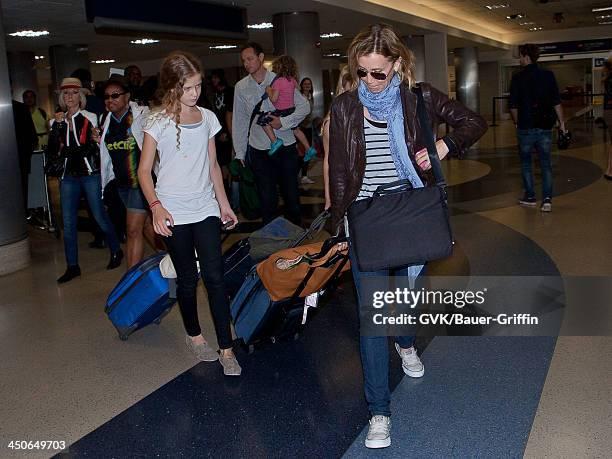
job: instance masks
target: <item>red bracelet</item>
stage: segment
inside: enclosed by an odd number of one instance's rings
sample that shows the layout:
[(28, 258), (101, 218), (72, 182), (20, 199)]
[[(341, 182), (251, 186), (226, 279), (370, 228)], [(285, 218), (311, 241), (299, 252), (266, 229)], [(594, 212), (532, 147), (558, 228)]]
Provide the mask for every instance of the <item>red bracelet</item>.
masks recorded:
[(158, 200), (157, 200), (153, 201), (153, 202), (149, 204), (149, 208), (151, 209), (155, 206), (160, 204), (162, 203)]

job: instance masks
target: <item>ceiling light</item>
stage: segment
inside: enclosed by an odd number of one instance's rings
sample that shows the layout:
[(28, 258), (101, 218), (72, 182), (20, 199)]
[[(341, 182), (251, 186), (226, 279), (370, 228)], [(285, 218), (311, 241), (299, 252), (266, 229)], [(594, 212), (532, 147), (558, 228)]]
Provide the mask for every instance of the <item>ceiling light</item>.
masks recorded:
[(225, 49), (232, 49), (237, 48), (237, 45), (217, 45), (213, 46), (210, 46), (210, 49), (224, 50)]
[(592, 11), (593, 12), (609, 11), (612, 10), (612, 6), (609, 6), (605, 7), (601, 7), (593, 8)]
[(254, 29), (268, 29), (273, 28), (273, 24), (268, 22), (263, 22), (261, 23), (248, 25), (247, 28)]
[(518, 24), (521, 26), (529, 25), (533, 25), (536, 23), (532, 21), (529, 22), (525, 22)]
[(36, 55), (35, 58), (35, 60), (39, 60), (44, 59), (44, 56), (42, 55)]
[(49, 35), (49, 32), (45, 30), (41, 31), (25, 30), (21, 31), (20, 31), (9, 34), (10, 36), (19, 37), (36, 37)]
[(516, 13), (518, 14), (507, 15), (506, 18), (510, 20), (520, 19), (524, 17), (524, 14), (522, 13)]
[(135, 44), (143, 45), (157, 43), (159, 42), (159, 40), (146, 38), (142, 38), (144, 39), (131, 40), (130, 43)]
[(490, 10), (494, 10), (498, 9), (507, 8), (511, 5), (508, 4), (496, 4), (492, 5), (485, 5), (485, 9), (486, 8)]
[(342, 37), (342, 34), (338, 33), (327, 33), (325, 34), (321, 34), (320, 37), (321, 38), (323, 39), (332, 38)]
[(99, 60), (95, 60), (91, 61), (91, 63), (98, 64), (103, 64), (114, 63), (115, 61), (115, 59), (101, 59)]
[(330, 54), (325, 54), (324, 57), (339, 57), (342, 55), (339, 53), (328, 53)]
[(608, 14), (610, 15), (606, 15), (596, 16), (596, 19), (601, 19), (612, 18), (612, 14)]
[(612, 24), (612, 21), (606, 21), (604, 22), (600, 22), (597, 24), (602, 25), (608, 25)]
[(536, 31), (541, 30), (544, 28), (540, 26), (541, 27), (533, 27), (528, 30), (532, 31)]

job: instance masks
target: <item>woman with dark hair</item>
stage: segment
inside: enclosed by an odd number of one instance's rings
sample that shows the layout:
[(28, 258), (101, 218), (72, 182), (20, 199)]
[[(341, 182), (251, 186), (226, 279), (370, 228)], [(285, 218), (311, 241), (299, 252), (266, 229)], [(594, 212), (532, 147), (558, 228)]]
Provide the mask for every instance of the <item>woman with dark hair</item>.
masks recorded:
[[(480, 116), (426, 83), (421, 83), (417, 90), (414, 73), (414, 57), (394, 30), (389, 25), (373, 25), (365, 28), (354, 39), (348, 49), (348, 63), (350, 80), (357, 82), (357, 88), (346, 92), (335, 99), (332, 105), (330, 122), (329, 169), (332, 227), (336, 233), (345, 232), (349, 239), (351, 266), (360, 309), (367, 305), (363, 283), (365, 277), (407, 276), (412, 282), (423, 273), (423, 266), (398, 266), (388, 270), (364, 272), (360, 271), (347, 229), (345, 214), (354, 201), (371, 197), (379, 186), (402, 180), (409, 180), (414, 188), (435, 185), (426, 145), (425, 131), (417, 116), (418, 91), (422, 92), (432, 131), (436, 134), (438, 123), (445, 122), (454, 129), (435, 143), (440, 160), (449, 154), (460, 155), (486, 131), (486, 123)], [(371, 416), (369, 430), (364, 444), (369, 448), (382, 448), (390, 445), (390, 404), (388, 336), (360, 336), (360, 346), (364, 376), (365, 394)], [(395, 348), (401, 358), (404, 374), (416, 378), (424, 376), (424, 367), (414, 346), (414, 336), (400, 336), (395, 338)], [(419, 228), (406, 228), (406, 231), (419, 231)]]
[[(222, 129), (214, 113), (196, 105), (202, 87), (202, 69), (196, 57), (184, 52), (176, 52), (169, 55), (162, 64), (160, 75), (160, 86), (164, 93), (161, 110), (151, 115), (145, 124), (145, 134), (138, 174), (139, 182), (152, 213), (154, 231), (164, 237), (177, 274), (177, 296), (181, 314), (187, 334), (186, 344), (199, 360), (209, 362), (220, 360), (225, 375), (238, 376), (242, 372), (232, 350), (229, 303), (223, 280), (223, 264), (221, 252), (221, 223), (232, 228), (239, 222), (227, 200), (220, 168), (216, 158), (215, 135)], [(205, 284), (220, 351), (216, 351), (202, 336), (197, 309), (198, 268), (196, 262), (196, 252), (200, 266), (202, 278)], [(155, 187), (151, 176), (156, 150), (159, 156), (159, 166)]]

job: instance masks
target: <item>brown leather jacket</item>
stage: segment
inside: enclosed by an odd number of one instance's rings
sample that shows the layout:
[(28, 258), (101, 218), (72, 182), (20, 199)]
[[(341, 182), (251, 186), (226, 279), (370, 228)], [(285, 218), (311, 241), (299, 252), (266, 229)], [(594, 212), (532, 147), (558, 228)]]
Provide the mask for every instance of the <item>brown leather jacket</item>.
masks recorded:
[[(358, 195), (365, 172), (366, 158), (363, 106), (359, 100), (356, 89), (342, 94), (334, 100), (331, 110), (329, 164), (329, 173), (332, 227), (334, 232), (343, 231), (341, 223), (345, 212)], [(487, 130), (487, 125), (484, 119), (455, 100), (451, 100), (444, 94), (426, 83), (420, 83), (422, 90), (433, 132), (437, 132), (438, 124), (445, 122), (454, 129), (443, 139), (449, 148), (449, 155), (462, 157), (470, 146), (480, 138)], [(426, 147), (416, 110), (417, 96), (405, 83), (400, 86), (404, 112), (405, 134), (410, 158), (423, 183), (427, 186), (436, 185), (431, 170), (423, 172), (417, 165), (414, 158), (415, 153)]]

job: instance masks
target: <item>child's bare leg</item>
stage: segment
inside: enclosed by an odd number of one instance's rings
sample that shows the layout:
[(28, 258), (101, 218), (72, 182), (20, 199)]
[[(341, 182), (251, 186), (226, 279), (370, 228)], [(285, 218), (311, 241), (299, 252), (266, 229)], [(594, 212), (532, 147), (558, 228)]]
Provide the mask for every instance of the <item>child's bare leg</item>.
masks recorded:
[(272, 127), (269, 125), (264, 125), (263, 128), (266, 134), (272, 143), (276, 141), (278, 139), (277, 138)]
[(310, 147), (310, 145), (305, 135), (302, 130), (298, 127), (299, 128), (295, 128), (292, 130), (296, 138), (305, 149), (306, 152)]

